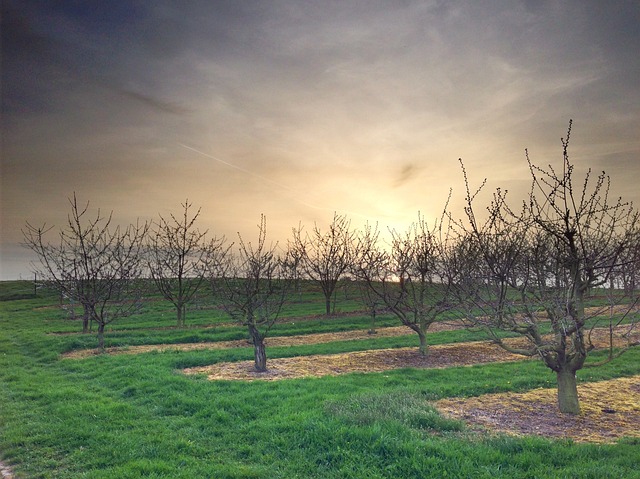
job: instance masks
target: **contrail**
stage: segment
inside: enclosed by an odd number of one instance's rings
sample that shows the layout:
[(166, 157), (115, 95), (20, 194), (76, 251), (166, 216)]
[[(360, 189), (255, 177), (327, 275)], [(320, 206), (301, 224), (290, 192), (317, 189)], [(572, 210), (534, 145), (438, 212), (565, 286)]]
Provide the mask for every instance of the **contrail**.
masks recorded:
[[(270, 183), (279, 187), (280, 188), (289, 192), (294, 201), (300, 204), (316, 210), (324, 211), (337, 212), (338, 210), (330, 208), (318, 206), (304, 201), (300, 200), (296, 191), (288, 186), (233, 164), (214, 156), (182, 143), (178, 143), (178, 145), (206, 157), (214, 160), (229, 167), (237, 170), (254, 177)], [(367, 219), (371, 219), (369, 215), (362, 214), (357, 212), (343, 211), (343, 213)]]
[(295, 201), (303, 205), (314, 209), (321, 210), (332, 211), (331, 209), (318, 206), (302, 201), (297, 196), (297, 192), (288, 186), (238, 166), (223, 160), (215, 156), (206, 153), (197, 149), (181, 143), (178, 143), (178, 145), (206, 157), (214, 160), (227, 166), (259, 179), (270, 183), (291, 193)]
[(199, 154), (217, 161), (227, 166), (255, 177), (260, 179), (271, 183), (275, 185), (293, 192), (293, 190), (285, 185), (279, 183), (266, 177), (257, 174), (249, 170), (245, 169), (233, 164), (227, 162), (219, 158), (201, 151), (189, 146), (179, 143), (179, 145), (185, 148), (195, 152)]

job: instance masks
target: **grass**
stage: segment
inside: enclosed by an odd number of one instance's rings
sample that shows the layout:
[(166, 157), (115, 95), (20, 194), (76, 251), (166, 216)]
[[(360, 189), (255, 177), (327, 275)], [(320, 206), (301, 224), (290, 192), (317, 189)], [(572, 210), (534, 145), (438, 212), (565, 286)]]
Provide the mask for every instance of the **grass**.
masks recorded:
[[(187, 377), (178, 372), (183, 367), (252, 358), (251, 348), (93, 357), (83, 360), (59, 360), (59, 353), (85, 345), (92, 348), (91, 337), (49, 335), (70, 325), (58, 310), (46, 307), (56, 303), (55, 295), (10, 299), (21, 292), (14, 287), (0, 305), (0, 455), (26, 478), (364, 478), (433, 477), (514, 478), (590, 478), (613, 477), (639, 478), (640, 442), (631, 439), (610, 445), (591, 445), (529, 437), (521, 438), (482, 434), (466, 429), (462, 423), (442, 418), (428, 402), (442, 398), (554, 386), (554, 374), (536, 361), (434, 370), (403, 369), (389, 372), (271, 382), (207, 381), (201, 377)], [(123, 344), (172, 341), (191, 336), (217, 339), (242, 332), (239, 328), (189, 329), (185, 331), (149, 329), (165, 324), (159, 314), (164, 305), (154, 303), (140, 316), (147, 326), (108, 334)], [(416, 336), (381, 338), (285, 348), (268, 348), (269, 357), (343, 352), (356, 349), (417, 345)], [(578, 372), (581, 381), (595, 381), (640, 373), (640, 351), (637, 347), (607, 365)], [(369, 326), (367, 317), (350, 316), (331, 319), (316, 318), (291, 325), (282, 325), (279, 334), (327, 331)], [(470, 340), (474, 335), (464, 330), (430, 334), (430, 343)], [(314, 316), (322, 305), (322, 295), (306, 294), (307, 309), (298, 304), (295, 316)]]

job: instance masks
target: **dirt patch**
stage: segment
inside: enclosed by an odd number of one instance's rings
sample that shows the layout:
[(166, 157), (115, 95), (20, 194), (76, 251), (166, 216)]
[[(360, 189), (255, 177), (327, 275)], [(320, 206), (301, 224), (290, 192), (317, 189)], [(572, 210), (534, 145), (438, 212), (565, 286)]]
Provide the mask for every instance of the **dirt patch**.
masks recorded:
[[(278, 336), (265, 339), (266, 347), (308, 345), (340, 341), (361, 340), (379, 337), (394, 337), (415, 334), (411, 329), (405, 326), (378, 328), (376, 334), (372, 335), (368, 334), (366, 330), (359, 330), (330, 333), (321, 333), (293, 336)], [(191, 343), (148, 345), (106, 348), (104, 353), (113, 354), (137, 354), (151, 352), (188, 351), (210, 349), (224, 349), (240, 347), (252, 347), (251, 343), (246, 340), (234, 340), (230, 341)], [(72, 351), (62, 355), (63, 358), (79, 359), (101, 354), (98, 349)], [(446, 323), (434, 323), (428, 332), (435, 332), (462, 328), (462, 323), (448, 322)]]
[(416, 348), (400, 348), (362, 351), (338, 354), (301, 356), (289, 358), (275, 358), (268, 361), (268, 371), (259, 373), (255, 371), (253, 361), (245, 361), (222, 363), (199, 367), (184, 369), (185, 374), (206, 374), (209, 380), (274, 380), (335, 375), (356, 372), (379, 372), (406, 367), (421, 368), (438, 368), (495, 362), (501, 362), (522, 360), (522, 356), (511, 354), (496, 346), (486, 342), (468, 342), (462, 343), (432, 346), (427, 356), (421, 355)]
[(537, 389), (524, 393), (507, 393), (493, 394), (472, 398), (457, 398), (440, 400), (434, 404), (445, 415), (462, 420), (475, 426), (514, 435), (536, 435), (552, 438), (571, 438), (575, 441), (601, 443), (612, 442), (623, 437), (640, 437), (640, 376), (578, 385), (578, 390), (581, 406), (581, 414), (577, 416), (558, 412), (556, 389)]
[[(405, 367), (424, 368), (439, 368), (499, 362), (524, 360), (524, 356), (509, 353), (499, 346), (486, 341), (479, 341), (431, 346), (427, 357), (419, 354), (417, 348), (400, 348), (362, 351), (338, 354), (303, 356), (288, 358), (276, 358), (268, 360), (268, 372), (255, 372), (253, 361), (245, 361), (218, 363), (212, 365), (185, 369), (185, 374), (206, 374), (209, 380), (274, 380), (307, 377), (317, 377), (355, 372), (378, 372)], [(608, 344), (608, 329), (592, 331), (592, 341), (597, 348), (605, 348)], [(519, 338), (504, 340), (510, 347), (521, 348), (526, 346), (526, 340)], [(627, 345), (630, 340), (617, 334), (614, 338), (614, 344), (619, 347)], [(640, 334), (636, 333), (632, 340), (636, 341), (640, 340)]]
[(0, 478), (5, 479), (13, 479), (13, 472), (11, 468), (4, 463), (0, 461)]

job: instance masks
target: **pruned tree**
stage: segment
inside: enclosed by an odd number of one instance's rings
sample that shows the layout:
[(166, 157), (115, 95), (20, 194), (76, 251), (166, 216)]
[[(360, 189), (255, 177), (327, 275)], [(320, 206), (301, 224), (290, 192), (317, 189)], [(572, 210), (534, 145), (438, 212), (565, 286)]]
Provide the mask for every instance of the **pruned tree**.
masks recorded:
[(141, 259), (144, 238), (148, 229), (147, 223), (131, 225), (124, 229), (111, 227), (112, 215), (104, 218), (98, 209), (95, 219), (88, 219), (89, 202), (81, 208), (75, 194), (69, 200), (71, 208), (66, 227), (59, 231), (59, 242), (55, 244), (47, 242), (45, 236), (54, 227), (34, 227), (28, 223), (23, 231), (24, 245), (37, 254), (39, 263), (33, 266), (38, 275), (48, 281), (63, 294), (82, 305), (84, 311), (83, 322), (83, 331), (88, 333), (90, 322), (96, 322), (98, 326), (98, 341), (100, 350), (104, 348), (104, 332), (107, 325), (119, 318), (130, 315), (138, 310), (142, 293), (142, 281), (143, 267)]
[(351, 266), (351, 272), (356, 281), (357, 288), (362, 302), (366, 306), (369, 313), (371, 322), (368, 334), (376, 334), (376, 320), (378, 311), (386, 307), (384, 300), (377, 292), (377, 288), (372, 288), (370, 284), (373, 281), (378, 281), (384, 276), (383, 271), (386, 264), (386, 259), (383, 252), (378, 247), (379, 233), (377, 227), (366, 224), (363, 231), (358, 235), (357, 244), (357, 256), (354, 260)]
[(420, 340), (419, 352), (424, 355), (428, 355), (427, 330), (444, 313), (452, 309), (451, 296), (452, 283), (446, 267), (445, 259), (447, 244), (443, 237), (441, 223), (435, 222), (433, 227), (429, 227), (424, 217), (419, 214), (417, 219), (404, 234), (392, 231), (391, 247), (388, 252), (378, 248), (378, 234), (376, 230), (366, 229), (359, 239), (358, 255), (354, 270), (356, 276), (367, 284), (370, 291), (406, 326), (416, 332)]
[(191, 217), (190, 212), (192, 205), (187, 199), (182, 205), (183, 210), (180, 216), (170, 215), (169, 219), (160, 215), (158, 222), (153, 224), (147, 247), (147, 265), (155, 285), (160, 294), (176, 308), (177, 327), (184, 327), (186, 320), (186, 306), (206, 283), (208, 279), (224, 260), (228, 248), (224, 237), (207, 239), (207, 231), (201, 232), (195, 225), (201, 211), (199, 208)]
[[(589, 293), (596, 288), (607, 286), (629, 250), (636, 246), (638, 214), (629, 203), (609, 199), (610, 185), (609, 178), (603, 171), (594, 181), (589, 170), (581, 186), (574, 185), (574, 167), (569, 158), (568, 150), (571, 127), (570, 122), (567, 138), (562, 140), (563, 152), (562, 171), (557, 171), (551, 166), (541, 168), (533, 164), (526, 153), (532, 181), (529, 198), (517, 212), (508, 206), (506, 191), (497, 190), (487, 210), (488, 216), (482, 221), (476, 214), (476, 197), (484, 184), (472, 194), (463, 164), (463, 172), (467, 189), (466, 223), (460, 232), (460, 252), (458, 266), (462, 271), (457, 284), (467, 319), (487, 330), (494, 342), (513, 353), (539, 358), (557, 375), (559, 408), (561, 412), (578, 414), (580, 410), (575, 373), (584, 367), (588, 354), (594, 347), (590, 333), (596, 323), (589, 320), (602, 314), (606, 308), (590, 310), (586, 308)], [(526, 345), (516, 347), (501, 338), (499, 331), (516, 332), (526, 339)], [(551, 334), (545, 334), (550, 327)]]
[(630, 243), (630, 247), (622, 253), (618, 268), (614, 272), (612, 283), (616, 289), (622, 288), (628, 294), (633, 294), (640, 286), (640, 229), (635, 232), (635, 236)]
[(327, 232), (323, 233), (316, 223), (313, 230), (303, 235), (302, 227), (293, 230), (293, 243), (292, 248), (300, 259), (300, 267), (303, 274), (320, 285), (322, 291), (325, 298), (325, 312), (327, 316), (331, 315), (331, 301), (336, 289), (338, 282), (351, 267), (355, 253), (354, 249), (356, 237), (356, 232), (351, 229), (350, 222), (346, 216), (335, 214)]
[(228, 258), (227, 266), (221, 274), (213, 277), (211, 282), (215, 296), (221, 303), (222, 308), (238, 323), (248, 328), (248, 332), (254, 347), (255, 371), (262, 372), (267, 371), (267, 359), (264, 339), (278, 319), (283, 306), (288, 299), (294, 284), (295, 272), (297, 264), (287, 252), (278, 253), (278, 243), (268, 246), (266, 242), (267, 229), (265, 216), (262, 214), (259, 226), (258, 240), (255, 245), (245, 242), (239, 233), (239, 241), (235, 253)]

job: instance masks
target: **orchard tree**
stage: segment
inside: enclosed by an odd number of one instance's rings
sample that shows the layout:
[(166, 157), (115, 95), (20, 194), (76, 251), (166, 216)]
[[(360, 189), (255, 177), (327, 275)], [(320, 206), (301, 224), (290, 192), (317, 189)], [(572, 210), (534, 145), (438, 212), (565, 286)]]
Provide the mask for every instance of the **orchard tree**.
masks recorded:
[(34, 227), (28, 223), (23, 231), (24, 245), (37, 254), (39, 263), (33, 267), (39, 276), (49, 282), (63, 294), (82, 305), (84, 311), (83, 322), (83, 331), (88, 333), (90, 322), (97, 322), (99, 348), (104, 349), (104, 332), (107, 324), (138, 311), (142, 294), (142, 281), (143, 267), (141, 259), (144, 238), (148, 229), (147, 224), (131, 225), (124, 229), (111, 226), (112, 216), (103, 217), (98, 209), (95, 219), (88, 218), (89, 203), (80, 207), (75, 194), (69, 201), (71, 208), (66, 227), (59, 231), (59, 242), (50, 244), (44, 236), (54, 227)]
[(384, 269), (386, 266), (386, 258), (384, 254), (378, 247), (379, 234), (376, 226), (375, 228), (368, 224), (366, 224), (363, 231), (358, 235), (357, 246), (357, 256), (351, 266), (351, 273), (355, 280), (356, 284), (361, 300), (368, 310), (370, 315), (370, 327), (367, 334), (376, 334), (376, 320), (378, 311), (386, 307), (384, 299), (384, 296), (379, 295), (377, 289), (371, 287), (371, 282), (382, 281), (379, 279), (384, 277)]
[(377, 230), (366, 228), (359, 241), (357, 258), (354, 271), (359, 280), (365, 282), (371, 293), (406, 326), (413, 330), (418, 335), (420, 343), (419, 351), (423, 356), (428, 354), (427, 332), (430, 326), (444, 313), (452, 309), (451, 297), (452, 285), (448, 272), (445, 259), (447, 244), (442, 235), (441, 223), (435, 222), (433, 227), (429, 227), (424, 217), (419, 214), (417, 219), (403, 235), (393, 230), (390, 251), (379, 250)]
[(254, 346), (255, 370), (264, 373), (267, 369), (267, 359), (264, 339), (278, 319), (283, 306), (287, 301), (294, 286), (296, 263), (287, 252), (278, 253), (278, 244), (266, 245), (266, 218), (262, 214), (259, 226), (258, 240), (256, 244), (246, 243), (240, 234), (237, 248), (229, 258), (220, 275), (211, 278), (214, 294), (221, 302), (222, 308), (238, 323), (248, 328), (249, 335)]
[(612, 280), (612, 286), (623, 289), (628, 294), (633, 294), (640, 286), (640, 227), (635, 233), (635, 237), (631, 242), (631, 247), (625, 250), (623, 254), (619, 265)]
[(350, 228), (350, 222), (346, 216), (334, 214), (332, 222), (329, 226), (329, 230), (324, 234), (316, 223), (313, 230), (303, 235), (301, 227), (293, 230), (293, 244), (292, 249), (300, 259), (300, 267), (303, 274), (320, 285), (325, 299), (325, 311), (327, 316), (331, 315), (331, 300), (335, 293), (338, 282), (349, 270), (352, 264), (355, 253), (354, 249), (356, 238), (356, 232)]
[(228, 249), (225, 245), (225, 237), (206, 239), (207, 231), (201, 232), (195, 225), (202, 209), (199, 209), (191, 216), (192, 204), (187, 200), (182, 205), (182, 213), (179, 217), (172, 214), (167, 218), (160, 215), (158, 222), (153, 224), (147, 248), (147, 265), (157, 289), (166, 300), (173, 304), (176, 310), (178, 327), (184, 327), (186, 319), (186, 306), (193, 298), (223, 261)]
[[(483, 326), (498, 345), (513, 353), (539, 358), (557, 375), (559, 411), (577, 415), (580, 411), (575, 372), (583, 368), (592, 348), (589, 320), (604, 311), (589, 312), (586, 306), (588, 296), (594, 289), (609, 286), (612, 278), (632, 249), (637, 247), (638, 214), (630, 204), (609, 198), (610, 185), (608, 176), (603, 172), (594, 179), (589, 171), (583, 181), (575, 185), (574, 165), (570, 161), (568, 151), (571, 122), (566, 139), (562, 139), (563, 155), (561, 171), (552, 167), (542, 168), (533, 164), (526, 153), (532, 181), (529, 197), (516, 212), (508, 206), (506, 191), (497, 189), (487, 210), (488, 216), (483, 221), (476, 213), (476, 199), (484, 184), (472, 194), (463, 164), (463, 172), (467, 189), (465, 226), (461, 229), (456, 266), (459, 270), (457, 287), (468, 319), (475, 325)], [(525, 346), (515, 347), (498, 336), (500, 330), (518, 333), (527, 340)], [(552, 334), (545, 334), (550, 327)]]

